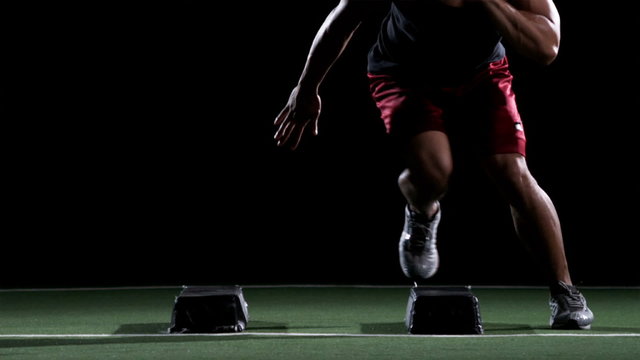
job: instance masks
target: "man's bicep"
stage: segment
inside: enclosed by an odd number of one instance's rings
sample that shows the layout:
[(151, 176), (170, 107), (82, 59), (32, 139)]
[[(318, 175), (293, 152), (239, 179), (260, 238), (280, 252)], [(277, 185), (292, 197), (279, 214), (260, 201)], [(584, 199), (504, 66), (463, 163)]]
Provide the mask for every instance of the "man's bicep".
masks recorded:
[(525, 11), (533, 15), (541, 16), (547, 18), (553, 25), (559, 26), (560, 18), (556, 7), (553, 0), (508, 0), (509, 3), (515, 8), (519, 10)]

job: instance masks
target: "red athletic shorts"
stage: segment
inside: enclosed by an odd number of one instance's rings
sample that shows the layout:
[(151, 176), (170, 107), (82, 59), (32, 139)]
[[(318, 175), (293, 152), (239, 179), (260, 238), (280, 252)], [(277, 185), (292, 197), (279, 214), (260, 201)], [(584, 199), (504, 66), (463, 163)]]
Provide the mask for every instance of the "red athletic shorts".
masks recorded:
[(387, 132), (393, 136), (410, 137), (421, 132), (432, 130), (446, 132), (452, 141), (463, 139), (468, 148), (470, 142), (474, 152), (480, 152), (484, 154), (517, 153), (525, 155), (526, 138), (512, 88), (512, 76), (509, 70), (507, 58), (489, 64), (470, 77), (465, 83), (451, 87), (436, 87), (422, 83), (418, 84), (414, 81), (406, 81), (393, 75), (369, 74), (370, 90), (383, 119)]

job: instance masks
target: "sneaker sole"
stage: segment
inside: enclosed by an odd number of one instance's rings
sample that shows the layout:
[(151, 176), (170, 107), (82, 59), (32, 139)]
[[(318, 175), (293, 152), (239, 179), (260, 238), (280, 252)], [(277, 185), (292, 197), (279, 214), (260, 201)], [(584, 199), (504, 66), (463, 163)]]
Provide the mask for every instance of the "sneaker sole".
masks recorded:
[(584, 325), (580, 326), (575, 320), (570, 320), (565, 323), (561, 323), (553, 324), (551, 325), (552, 329), (561, 330), (590, 330), (591, 328), (591, 324)]

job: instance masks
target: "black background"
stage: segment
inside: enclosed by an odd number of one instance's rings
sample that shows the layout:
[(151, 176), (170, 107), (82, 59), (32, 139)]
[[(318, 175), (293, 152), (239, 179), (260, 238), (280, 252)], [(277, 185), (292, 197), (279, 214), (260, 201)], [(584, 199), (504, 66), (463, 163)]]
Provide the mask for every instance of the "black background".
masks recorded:
[[(397, 263), (397, 239), (402, 226), (404, 203), (395, 183), (400, 168), (367, 89), (365, 62), (376, 24), (363, 26), (322, 87), (323, 105), (319, 137), (309, 137), (296, 153), (274, 146), (272, 122), (281, 109), (297, 79), (316, 29), (337, 1), (257, 2), (156, 1), (152, 2), (65, 2), (27, 3), (4, 10), (10, 20), (7, 28), (2, 81), (4, 207), (0, 287), (289, 283), (408, 284)], [(540, 67), (510, 52), (515, 88), (528, 137), (529, 167), (554, 201), (563, 224), (567, 254), (574, 282), (585, 285), (640, 285), (636, 256), (638, 203), (636, 135), (638, 63), (631, 11), (625, 1), (603, 3), (559, 0), (563, 34), (560, 56), (550, 67)], [(473, 164), (460, 161), (444, 204), (440, 235), (441, 269), (431, 282), (446, 284), (543, 284), (542, 273), (515, 238), (507, 207)]]

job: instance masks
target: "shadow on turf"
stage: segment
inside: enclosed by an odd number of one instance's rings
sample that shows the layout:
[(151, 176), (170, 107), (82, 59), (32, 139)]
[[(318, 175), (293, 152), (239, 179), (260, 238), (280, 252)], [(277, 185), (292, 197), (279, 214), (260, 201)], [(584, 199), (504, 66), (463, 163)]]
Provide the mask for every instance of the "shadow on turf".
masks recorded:
[[(406, 334), (408, 331), (404, 322), (395, 322), (391, 323), (364, 323), (360, 325), (361, 333), (366, 334)], [(491, 333), (516, 331), (528, 333), (533, 333), (534, 330), (542, 329), (523, 324), (486, 323), (483, 325), (485, 329), (485, 333)]]
[[(170, 323), (143, 323), (141, 324), (122, 324), (113, 334), (167, 334), (170, 326)], [(284, 323), (257, 321), (250, 321), (248, 325), (248, 331), (281, 331), (288, 330), (288, 326)]]
[(360, 324), (360, 330), (362, 334), (406, 334), (407, 330), (406, 326), (404, 322), (394, 322), (392, 323), (364, 323)]
[(529, 334), (529, 333), (533, 333), (537, 330), (547, 330), (550, 328), (548, 326), (542, 327), (539, 326), (537, 327), (526, 324), (519, 324), (497, 323), (483, 323), (484, 333), (487, 334), (500, 334), (514, 332)]
[(165, 323), (144, 323), (142, 324), (123, 324), (113, 333), (116, 334), (166, 334), (171, 324)]
[[(10, 339), (0, 339), (0, 348), (42, 347), (49, 346), (67, 346), (90, 345), (117, 344), (125, 344), (181, 342), (231, 341), (244, 340), (245, 338), (241, 336), (208, 337), (183, 335), (179, 336), (162, 336), (168, 333), (169, 323), (143, 323), (139, 324), (122, 324), (114, 333), (114, 335), (160, 335), (157, 337), (123, 337), (101, 338), (85, 338), (81, 339), (75, 338), (52, 338)], [(287, 330), (287, 326), (282, 323), (255, 321), (251, 321), (247, 330), (278, 331)]]

